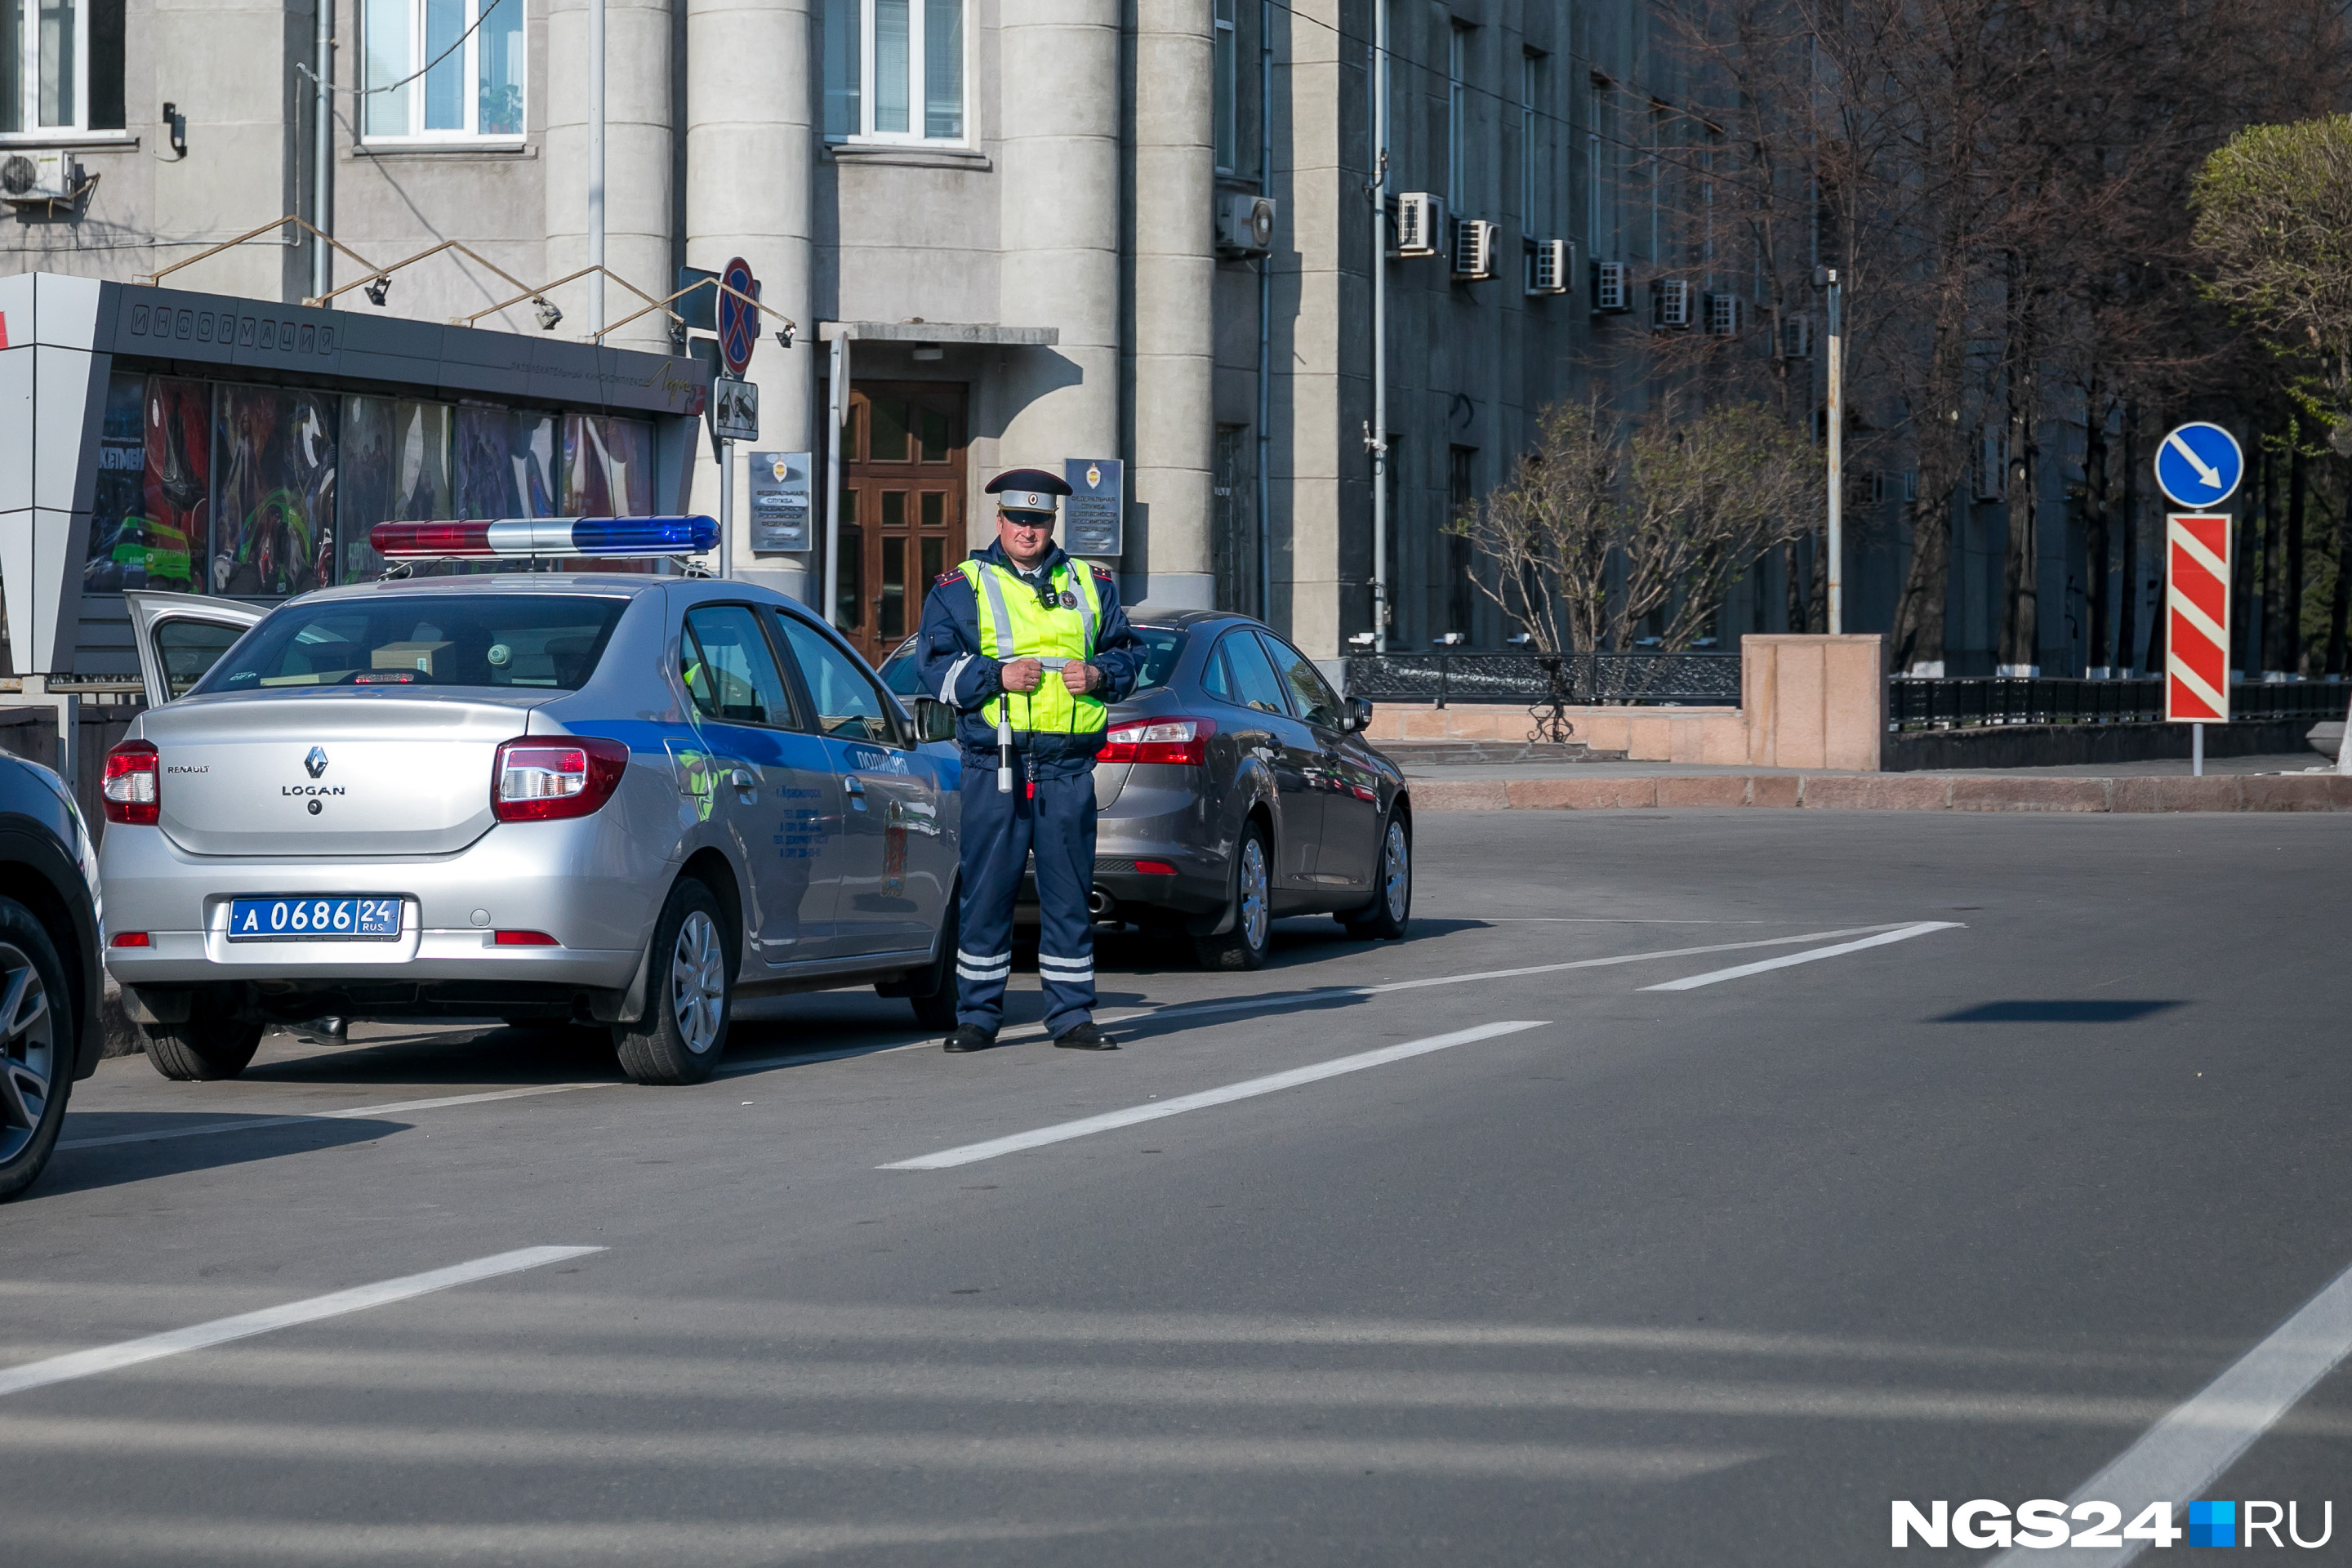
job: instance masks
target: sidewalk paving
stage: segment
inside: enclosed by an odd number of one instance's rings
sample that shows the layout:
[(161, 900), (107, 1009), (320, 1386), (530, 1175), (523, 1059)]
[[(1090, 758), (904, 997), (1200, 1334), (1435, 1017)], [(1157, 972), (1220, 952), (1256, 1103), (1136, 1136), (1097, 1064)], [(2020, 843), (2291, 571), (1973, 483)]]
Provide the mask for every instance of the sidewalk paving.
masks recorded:
[(1786, 770), (1630, 762), (1549, 765), (1416, 766), (1406, 770), (1416, 811), (1773, 808), (1785, 809), (2018, 811), (2097, 813), (2287, 811), (2352, 811), (2352, 776), (2338, 776), (2316, 752), (2212, 760), (2204, 777), (2191, 777), (2186, 759), (2121, 764), (1890, 773)]

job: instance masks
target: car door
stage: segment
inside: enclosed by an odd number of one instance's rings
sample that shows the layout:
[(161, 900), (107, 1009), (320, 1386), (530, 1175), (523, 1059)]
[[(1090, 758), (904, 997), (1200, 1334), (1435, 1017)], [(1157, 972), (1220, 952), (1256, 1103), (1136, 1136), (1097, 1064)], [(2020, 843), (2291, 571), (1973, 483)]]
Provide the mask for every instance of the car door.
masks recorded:
[(1310, 729), (1290, 713), (1281, 679), (1260, 639), (1246, 628), (1238, 628), (1224, 635), (1220, 645), (1234, 688), (1234, 700), (1256, 715), (1251, 722), (1264, 731), (1262, 757), (1276, 780), (1279, 822), (1272, 850), (1276, 885), (1294, 889), (1312, 887), (1316, 847), (1320, 837), (1323, 799), (1312, 784), (1320, 763), (1320, 750)]
[(1322, 804), (1319, 841), (1312, 868), (1313, 880), (1326, 889), (1350, 887), (1369, 889), (1381, 829), (1378, 780), (1348, 751), (1344, 707), (1311, 661), (1276, 636), (1258, 633), (1284, 679), (1293, 712), (1311, 730), (1319, 755), (1311, 775), (1311, 786)]
[(159, 706), (186, 693), (268, 609), (238, 601), (157, 590), (124, 590), (121, 595), (131, 615), (145, 693), (150, 706)]
[(841, 880), (835, 913), (845, 952), (865, 956), (929, 952), (944, 917), (946, 899), (955, 873), (956, 847), (947, 826), (940, 774), (935, 761), (918, 752), (902, 715), (863, 661), (820, 627), (789, 612), (774, 610), (771, 617), (793, 664), (840, 780), (845, 800), (839, 842)]
[(702, 603), (687, 609), (681, 638), (681, 678), (694, 706), (696, 726), (708, 748), (714, 818), (731, 840), (749, 880), (745, 928), (756, 952), (743, 972), (749, 976), (835, 954), (840, 943), (834, 913), (838, 900), (839, 857), (828, 852), (840, 812), (840, 794), (826, 744), (805, 725), (754, 606), (735, 603)]

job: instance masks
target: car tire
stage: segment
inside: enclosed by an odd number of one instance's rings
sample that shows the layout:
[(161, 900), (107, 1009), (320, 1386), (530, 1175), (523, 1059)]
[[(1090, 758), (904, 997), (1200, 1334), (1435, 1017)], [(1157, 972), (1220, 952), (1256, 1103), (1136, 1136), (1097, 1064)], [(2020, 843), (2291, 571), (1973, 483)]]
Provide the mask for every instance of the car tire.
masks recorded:
[(614, 1026), (614, 1037), (621, 1070), (634, 1082), (644, 1085), (686, 1085), (707, 1079), (723, 1053), (729, 1030), (735, 966), (719, 901), (701, 879), (687, 876), (673, 888), (656, 925), (650, 949), (646, 1016), (637, 1024)]
[(1370, 905), (1337, 916), (1351, 936), (1365, 940), (1401, 940), (1405, 936), (1410, 919), (1412, 888), (1411, 820), (1400, 812), (1391, 812), (1382, 832), (1377, 868), (1381, 889)]
[(1255, 971), (1264, 965), (1271, 944), (1271, 857), (1264, 826), (1254, 818), (1247, 823), (1234, 851), (1232, 900), (1233, 927), (1226, 934), (1194, 939), (1197, 960), (1205, 970)]
[(157, 1072), (167, 1079), (181, 1081), (211, 1081), (236, 1078), (247, 1067), (257, 1051), (266, 1026), (259, 1020), (239, 1021), (222, 997), (201, 989), (192, 997), (188, 1019), (181, 1023), (142, 1026), (148, 1058)]
[(957, 994), (956, 952), (960, 936), (960, 890), (946, 910), (940, 936), (939, 955), (922, 980), (906, 994), (918, 1023), (926, 1029), (950, 1030), (957, 1026)]
[(11, 1197), (29, 1186), (42, 1172), (57, 1142), (70, 1091), (78, 1049), (77, 1021), (65, 971), (55, 944), (32, 911), (15, 900), (0, 898), (0, 1198)]

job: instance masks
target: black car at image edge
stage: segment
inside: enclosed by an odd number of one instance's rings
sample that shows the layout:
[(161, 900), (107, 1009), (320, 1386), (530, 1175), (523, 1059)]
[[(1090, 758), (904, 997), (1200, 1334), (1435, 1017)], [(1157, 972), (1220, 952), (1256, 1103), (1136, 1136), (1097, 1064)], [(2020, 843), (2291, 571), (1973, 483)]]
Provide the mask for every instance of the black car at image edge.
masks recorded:
[(19, 759), (0, 754), (0, 1200), (20, 1194), (40, 1175), (58, 1138), (72, 1083), (95, 1072), (104, 1042), (100, 1016), (101, 931), (95, 848), (78, 808), (55, 772)]

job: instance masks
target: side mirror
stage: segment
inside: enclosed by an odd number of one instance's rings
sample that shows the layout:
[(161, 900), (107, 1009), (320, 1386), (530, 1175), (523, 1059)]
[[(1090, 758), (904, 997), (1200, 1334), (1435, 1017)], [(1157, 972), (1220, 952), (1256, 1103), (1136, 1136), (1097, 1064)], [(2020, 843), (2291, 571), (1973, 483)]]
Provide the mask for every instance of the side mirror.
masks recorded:
[(1361, 697), (1349, 699), (1349, 729), (1353, 732), (1360, 733), (1369, 728), (1374, 718), (1374, 705), (1370, 700)]
[(956, 713), (949, 704), (936, 698), (919, 695), (912, 700), (918, 741), (921, 742), (949, 742), (955, 738)]

